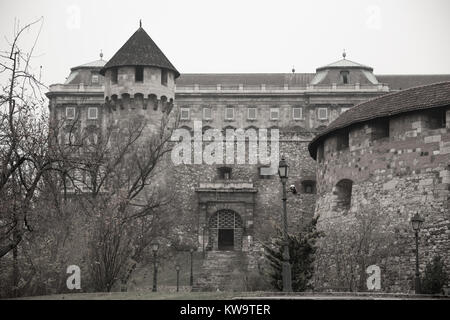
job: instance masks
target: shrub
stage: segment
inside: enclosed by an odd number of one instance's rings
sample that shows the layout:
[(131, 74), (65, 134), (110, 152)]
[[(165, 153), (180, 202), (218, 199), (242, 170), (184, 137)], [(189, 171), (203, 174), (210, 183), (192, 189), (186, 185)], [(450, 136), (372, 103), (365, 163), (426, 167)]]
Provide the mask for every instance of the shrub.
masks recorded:
[(443, 289), (446, 284), (448, 280), (448, 276), (445, 270), (445, 266), (443, 261), (440, 256), (435, 256), (432, 261), (427, 264), (422, 281), (422, 293), (429, 294), (437, 294), (442, 293)]

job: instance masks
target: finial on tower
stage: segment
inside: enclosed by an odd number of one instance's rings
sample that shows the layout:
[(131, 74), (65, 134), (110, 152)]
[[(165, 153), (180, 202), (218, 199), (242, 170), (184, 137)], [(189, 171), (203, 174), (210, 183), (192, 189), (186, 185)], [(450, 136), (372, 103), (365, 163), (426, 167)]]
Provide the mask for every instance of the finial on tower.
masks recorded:
[(140, 18), (139, 23), (139, 27), (142, 28), (142, 21)]
[(295, 72), (295, 67), (293, 65), (292, 70), (293, 75)]
[(103, 60), (103, 55), (102, 50), (101, 48), (100, 56), (100, 60)]
[(346, 57), (346, 53), (344, 48), (343, 50), (343, 53), (342, 54), (344, 60)]

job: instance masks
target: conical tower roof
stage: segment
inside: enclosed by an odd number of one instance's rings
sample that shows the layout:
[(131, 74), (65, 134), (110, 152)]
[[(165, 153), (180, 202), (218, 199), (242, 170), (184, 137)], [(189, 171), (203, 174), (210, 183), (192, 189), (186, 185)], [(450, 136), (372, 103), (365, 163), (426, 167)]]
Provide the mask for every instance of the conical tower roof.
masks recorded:
[(107, 69), (122, 66), (152, 66), (170, 70), (175, 72), (175, 78), (179, 77), (180, 74), (142, 27), (140, 27), (104, 66), (100, 72), (103, 76)]

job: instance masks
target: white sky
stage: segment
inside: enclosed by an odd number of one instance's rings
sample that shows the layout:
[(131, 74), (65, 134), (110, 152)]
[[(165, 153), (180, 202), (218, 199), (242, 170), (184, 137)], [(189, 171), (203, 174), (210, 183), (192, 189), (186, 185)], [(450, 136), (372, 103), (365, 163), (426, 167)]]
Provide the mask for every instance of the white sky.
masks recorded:
[[(89, 0), (0, 0), (0, 46), (1, 50), (7, 49), (5, 38), (12, 39), (15, 17), (23, 25), (44, 15), (44, 24), (35, 53), (36, 57), (33, 62), (35, 69), (42, 65), (43, 69), (42, 79), (47, 84), (64, 82), (71, 67), (98, 59), (101, 48), (105, 59), (109, 59), (137, 29), (141, 18), (144, 28), (181, 73), (280, 72), (289, 72), (294, 64), (297, 72), (314, 72), (316, 68), (340, 59), (344, 47), (347, 52), (347, 59), (371, 66), (376, 74), (450, 74), (450, 0), (392, 0), (386, 1), (370, 0), (309, 1), (261, 0), (158, 0), (97, 1)], [(27, 33), (23, 45), (31, 45), (32, 33)]]

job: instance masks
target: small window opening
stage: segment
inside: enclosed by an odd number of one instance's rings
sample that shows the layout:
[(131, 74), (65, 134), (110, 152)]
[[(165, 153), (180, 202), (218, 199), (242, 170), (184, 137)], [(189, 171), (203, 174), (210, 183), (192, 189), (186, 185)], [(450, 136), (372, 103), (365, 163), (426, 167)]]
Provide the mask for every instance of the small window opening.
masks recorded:
[(168, 72), (165, 70), (161, 70), (161, 84), (167, 86), (168, 78)]
[(335, 187), (335, 191), (336, 201), (335, 200), (336, 209), (341, 210), (349, 210), (351, 206), (351, 201), (352, 189), (353, 181), (347, 179), (343, 179), (338, 182)]
[(223, 180), (229, 180), (231, 179), (231, 175), (232, 169), (231, 167), (222, 167), (218, 169), (219, 171), (219, 178)]
[(118, 80), (118, 72), (117, 68), (115, 68), (111, 70), (111, 81), (113, 84), (117, 84)]
[(337, 137), (337, 150), (343, 150), (348, 148), (349, 146), (349, 132), (346, 130), (342, 131)]
[(309, 180), (304, 180), (306, 181), (302, 181), (302, 183), (303, 193), (308, 194), (315, 194), (316, 192), (316, 185), (315, 181)]
[(135, 81), (138, 82), (143, 82), (144, 78), (144, 68), (141, 66), (137, 66), (135, 69)]

